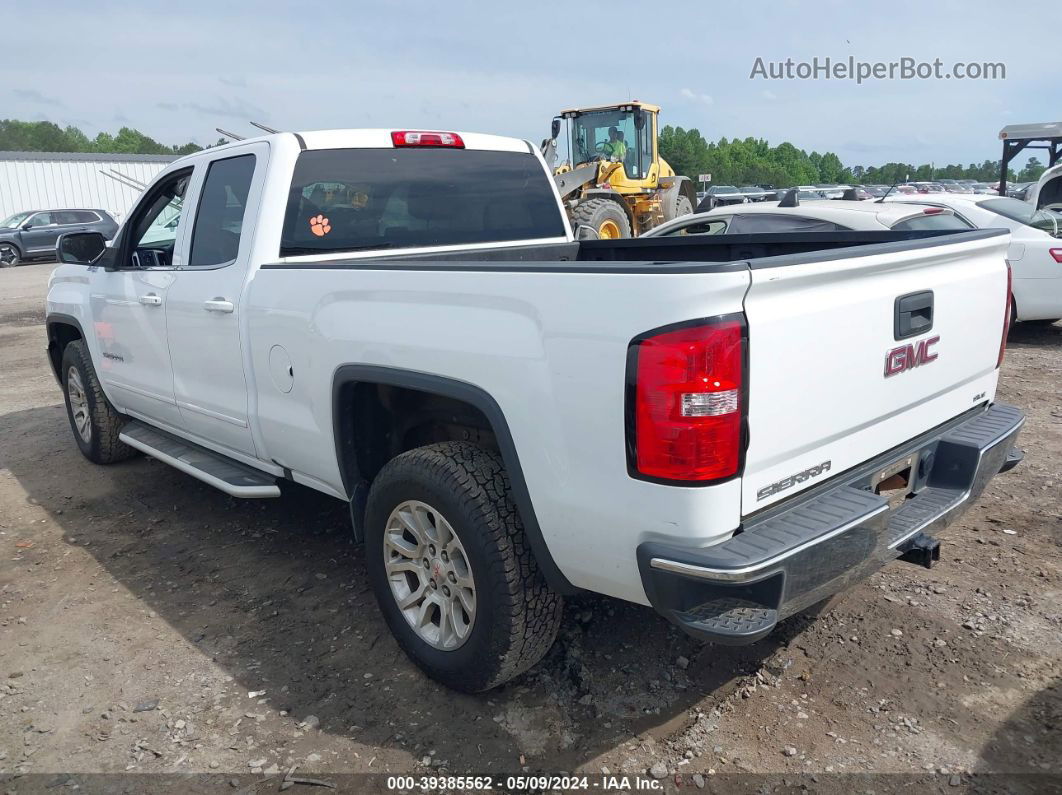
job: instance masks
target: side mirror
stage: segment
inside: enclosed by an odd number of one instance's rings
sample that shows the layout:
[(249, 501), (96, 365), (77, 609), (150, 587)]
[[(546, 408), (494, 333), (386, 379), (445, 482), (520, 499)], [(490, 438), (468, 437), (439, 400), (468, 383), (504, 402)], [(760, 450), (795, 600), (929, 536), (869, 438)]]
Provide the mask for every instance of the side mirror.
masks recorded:
[(98, 232), (72, 232), (60, 235), (56, 245), (56, 255), (59, 262), (66, 264), (73, 264), (89, 266), (94, 265), (100, 260), (106, 250), (106, 240), (103, 235)]
[(581, 224), (576, 227), (575, 234), (576, 240), (596, 240), (600, 238), (598, 231), (591, 226), (585, 224)]
[(637, 130), (643, 130), (645, 127), (647, 118), (647, 114), (645, 110), (639, 108), (634, 115), (634, 123)]
[(555, 118), (552, 120), (551, 131), (551, 139), (556, 140), (560, 132), (561, 128), (561, 118)]
[(34, 225), (28, 222), (23, 224), (20, 228), (23, 230), (27, 230), (32, 229)]

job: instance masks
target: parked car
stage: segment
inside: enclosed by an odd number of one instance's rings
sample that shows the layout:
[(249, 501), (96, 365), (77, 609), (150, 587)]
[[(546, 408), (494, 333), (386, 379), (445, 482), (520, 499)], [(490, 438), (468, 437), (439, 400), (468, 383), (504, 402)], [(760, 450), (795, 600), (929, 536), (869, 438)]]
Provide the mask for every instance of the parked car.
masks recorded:
[(1036, 183), (1030, 182), (1025, 182), (1023, 183), (1016, 183), (1008, 187), (1006, 193), (1008, 197), (1016, 198), (1022, 200), (1026, 200), (1029, 189)]
[(698, 209), (709, 206), (718, 206), (742, 203), (746, 203), (750, 200), (736, 186), (726, 185), (713, 185), (704, 192), (704, 196), (698, 205)]
[[(1052, 323), (1062, 318), (1062, 215), (1043, 210), (1037, 210), (1027, 202), (1014, 198), (995, 195), (975, 195), (961, 196), (945, 193), (918, 197), (919, 206), (928, 205), (951, 211), (956, 216), (979, 228), (1006, 228), (1011, 234), (1007, 257), (1012, 273), (1012, 320), (1017, 321), (1035, 321)], [(907, 199), (889, 197), (885, 204), (904, 204)]]
[(0, 222), (0, 267), (9, 267), (35, 260), (55, 260), (57, 238), (62, 234), (74, 231), (97, 231), (110, 241), (118, 230), (118, 224), (106, 211), (98, 209), (53, 209), (55, 210), (29, 211), (17, 213)]
[(893, 230), (898, 231), (938, 230), (965, 231), (975, 228), (973, 224), (956, 216), (950, 209), (933, 206), (819, 199), (808, 201), (801, 200), (797, 206), (783, 207), (774, 202), (747, 206), (723, 208), (687, 215), (662, 224), (642, 237), (669, 237), (691, 235), (744, 234), (753, 233), (865, 231)]
[[(974, 502), (990, 479), (1020, 460), (1011, 450), (1024, 420), (1020, 410), (994, 402), (1007, 325), (1006, 231), (978, 230), (928, 237), (908, 231), (833, 232), (794, 244), (787, 236), (576, 240), (540, 151), (522, 140), (457, 132), (344, 130), (277, 134), (211, 148), (169, 163), (148, 187), (110, 246), (99, 233), (65, 233), (45, 300), (49, 360), (64, 395), (73, 440), (87, 460), (104, 465), (144, 452), (237, 498), (272, 498), (290, 481), (347, 502), (370, 586), (400, 647), (430, 676), (464, 692), (492, 688), (528, 669), (546, 653), (558, 632), (564, 592), (590, 591), (651, 606), (695, 638), (730, 643), (754, 643), (780, 622), (897, 558), (929, 566), (940, 556), (936, 535)], [(169, 207), (181, 216), (171, 238), (142, 238)], [(922, 214), (897, 205), (876, 208), (877, 214)], [(140, 477), (130, 469), (112, 479), (116, 487)]]
[(757, 186), (743, 186), (738, 189), (750, 202), (760, 202), (764, 201), (768, 198), (767, 193), (765, 190)]
[(1044, 171), (1039, 180), (1028, 189), (1025, 199), (1033, 208), (1047, 210), (1056, 213), (1062, 213), (1062, 163)]

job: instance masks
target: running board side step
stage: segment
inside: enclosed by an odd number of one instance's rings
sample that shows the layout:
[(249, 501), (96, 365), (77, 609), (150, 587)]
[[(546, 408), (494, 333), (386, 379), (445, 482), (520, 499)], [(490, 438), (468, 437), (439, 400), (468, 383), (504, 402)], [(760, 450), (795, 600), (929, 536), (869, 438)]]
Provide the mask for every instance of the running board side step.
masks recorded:
[(221, 454), (209, 450), (139, 422), (134, 420), (127, 423), (119, 435), (120, 440), (128, 445), (234, 497), (243, 498), (259, 498), (280, 497), (280, 492), (275, 477), (232, 460)]

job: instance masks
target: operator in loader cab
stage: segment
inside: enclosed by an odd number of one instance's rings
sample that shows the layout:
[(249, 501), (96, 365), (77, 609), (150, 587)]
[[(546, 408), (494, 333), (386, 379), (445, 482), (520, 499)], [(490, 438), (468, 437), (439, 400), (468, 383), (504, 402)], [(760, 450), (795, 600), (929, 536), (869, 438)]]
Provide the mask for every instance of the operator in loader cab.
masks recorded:
[(609, 140), (603, 145), (603, 151), (606, 157), (615, 159), (622, 162), (627, 150), (627, 146), (624, 140), (622, 132), (618, 131), (614, 125), (609, 128)]

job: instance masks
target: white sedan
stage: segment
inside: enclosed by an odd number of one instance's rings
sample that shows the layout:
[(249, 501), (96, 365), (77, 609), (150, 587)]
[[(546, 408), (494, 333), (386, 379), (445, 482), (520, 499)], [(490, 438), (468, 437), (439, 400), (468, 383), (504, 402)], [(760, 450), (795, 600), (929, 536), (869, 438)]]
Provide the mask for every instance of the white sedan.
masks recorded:
[(701, 234), (733, 234), (775, 232), (807, 232), (952, 230), (959, 231), (973, 229), (975, 225), (956, 216), (950, 209), (921, 203), (921, 199), (910, 205), (854, 200), (805, 200), (802, 196), (796, 203), (770, 202), (721, 207), (676, 218), (649, 231), (642, 237), (658, 237)]
[[(1013, 198), (985, 195), (925, 194), (917, 196), (917, 204), (945, 208), (979, 228), (1007, 228), (1012, 232), (1007, 257), (1012, 269), (1012, 319), (1020, 321), (1055, 322), (1062, 317), (1062, 215), (1048, 211), (1037, 210), (1027, 202)], [(886, 202), (892, 204), (903, 204), (912, 201), (907, 197), (889, 197)]]

